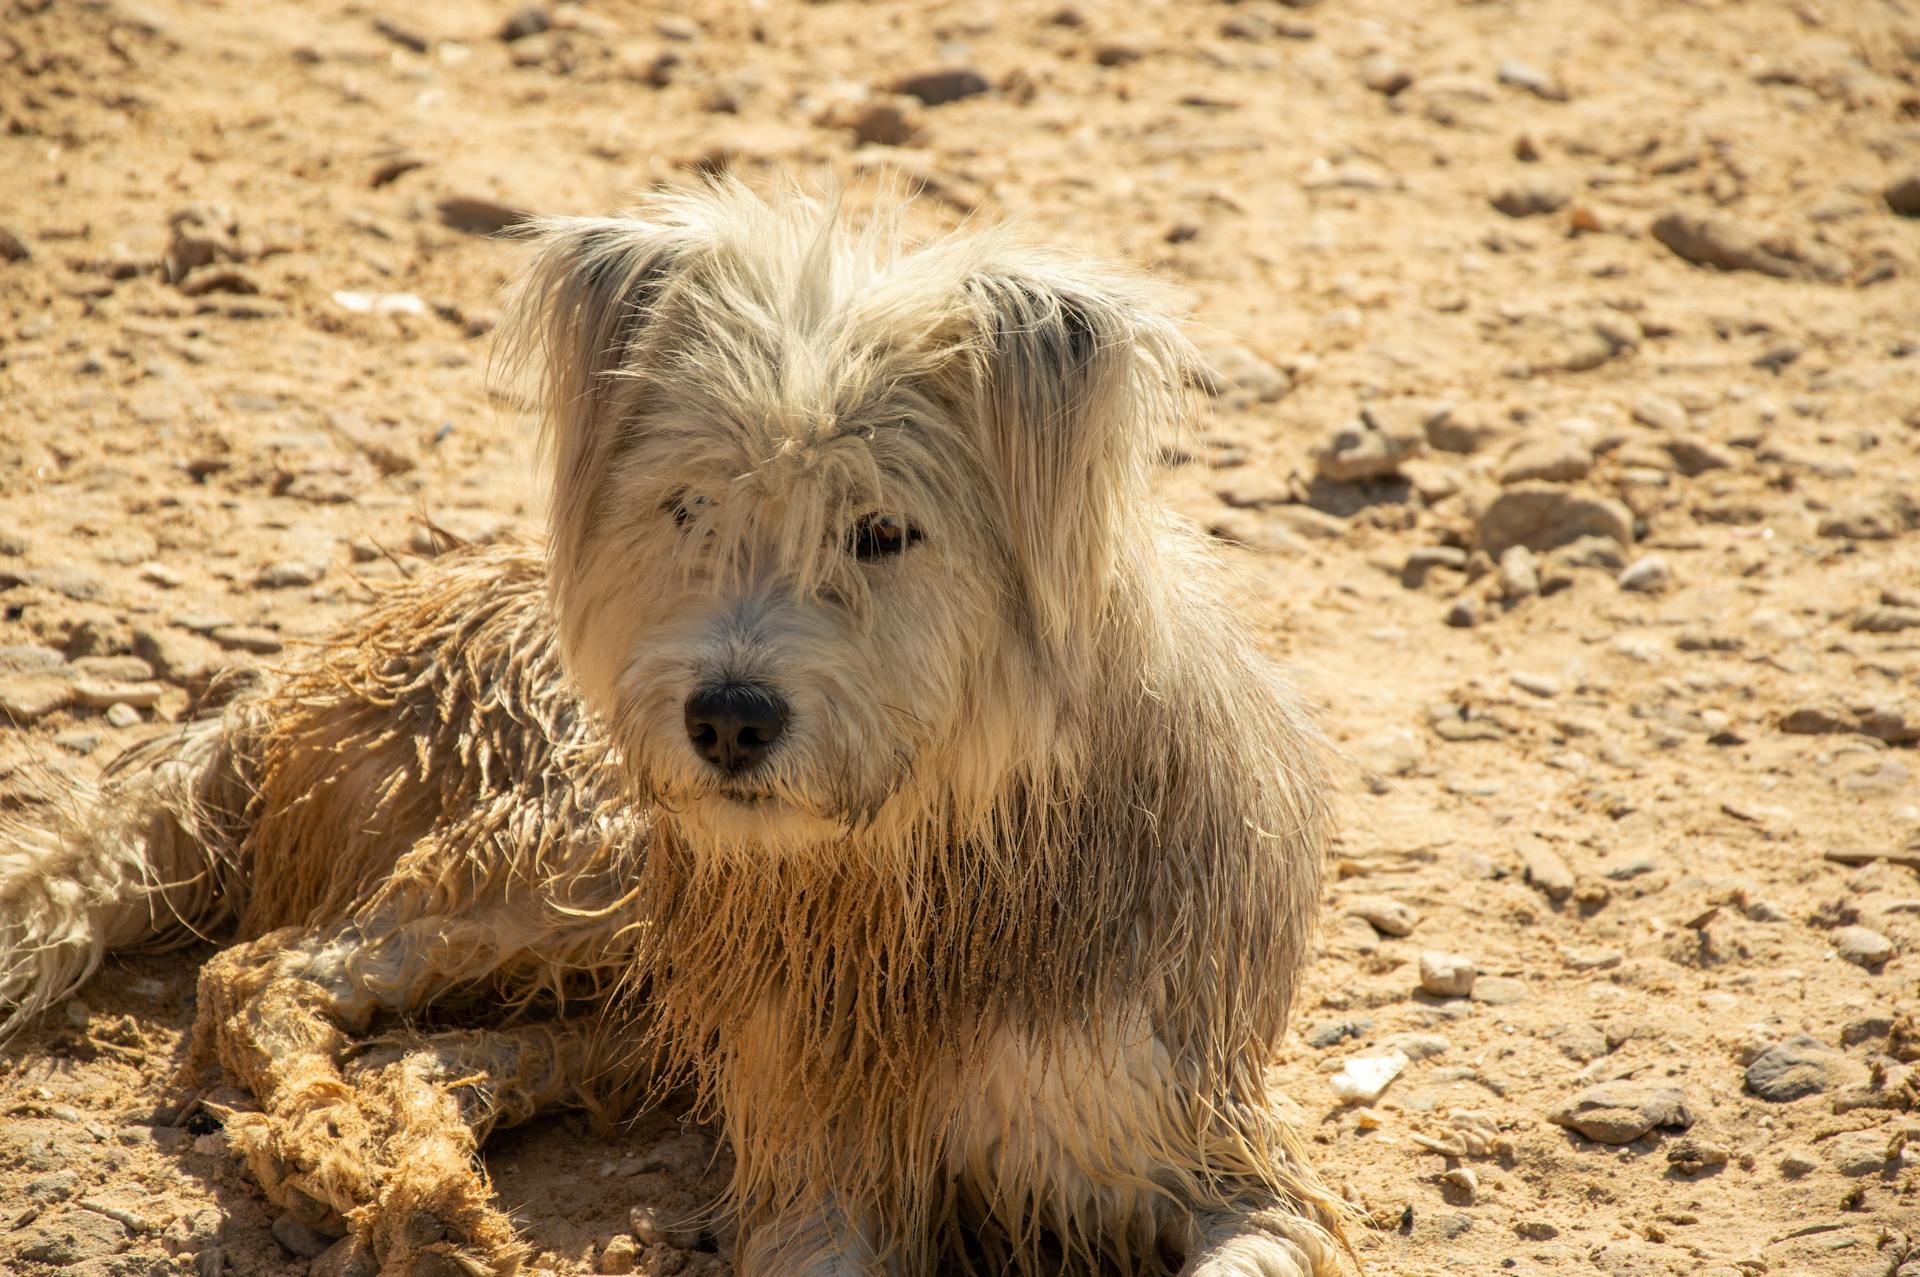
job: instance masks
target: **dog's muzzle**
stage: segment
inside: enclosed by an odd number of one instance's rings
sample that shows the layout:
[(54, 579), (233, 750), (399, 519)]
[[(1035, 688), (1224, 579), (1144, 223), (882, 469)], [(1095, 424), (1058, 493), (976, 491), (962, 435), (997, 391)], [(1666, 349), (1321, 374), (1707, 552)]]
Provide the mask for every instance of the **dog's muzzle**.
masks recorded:
[(736, 775), (762, 760), (784, 732), (791, 716), (787, 702), (770, 688), (760, 683), (710, 683), (697, 688), (685, 703), (684, 719), (688, 737), (697, 753), (725, 775)]

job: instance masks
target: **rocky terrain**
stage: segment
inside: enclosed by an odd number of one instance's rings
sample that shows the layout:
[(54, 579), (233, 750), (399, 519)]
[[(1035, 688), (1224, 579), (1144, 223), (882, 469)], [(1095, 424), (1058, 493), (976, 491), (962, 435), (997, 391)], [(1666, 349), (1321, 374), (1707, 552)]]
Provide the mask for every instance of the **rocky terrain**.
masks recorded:
[[(797, 170), (864, 200), (894, 184), (920, 191), (928, 222), (1017, 216), (1042, 236), (1135, 261), (1177, 290), (1210, 362), (1194, 430), (1165, 445), (1164, 488), (1241, 566), (1245, 603), (1316, 700), (1343, 754), (1343, 821), (1323, 935), (1276, 1079), (1299, 1106), (1315, 1159), (1369, 1214), (1353, 1245), (1371, 1273), (1920, 1274), (1920, 11), (1908, 0), (1188, 0), (1151, 6), (1096, 0), (506, 4), (142, 0), (0, 1), (0, 803), (42, 802), (45, 772), (81, 775), (217, 698), (221, 672), (281, 664), (456, 536), (538, 533), (529, 421), (487, 389), (488, 334), (516, 249), (499, 234), (530, 213), (609, 211), (648, 185), (730, 168), (757, 182)], [(167, 1107), (203, 950), (122, 961), (0, 1056), (0, 1270), (38, 1276), (334, 1274), (326, 1240), (271, 1212), (227, 1158), (217, 1121)], [(662, 1112), (614, 1135), (561, 1116), (496, 1140), (488, 1167), (552, 1273), (720, 1273), (727, 1238), (686, 1223), (726, 1173), (710, 1134)]]

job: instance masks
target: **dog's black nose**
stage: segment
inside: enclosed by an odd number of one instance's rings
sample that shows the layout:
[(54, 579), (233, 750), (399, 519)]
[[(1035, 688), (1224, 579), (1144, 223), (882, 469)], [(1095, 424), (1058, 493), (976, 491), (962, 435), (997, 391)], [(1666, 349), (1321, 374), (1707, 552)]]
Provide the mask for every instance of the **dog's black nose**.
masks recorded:
[(789, 706), (777, 693), (760, 684), (725, 683), (705, 685), (694, 692), (686, 702), (684, 717), (688, 736), (696, 751), (725, 773), (736, 773), (758, 762), (783, 733), (789, 720)]

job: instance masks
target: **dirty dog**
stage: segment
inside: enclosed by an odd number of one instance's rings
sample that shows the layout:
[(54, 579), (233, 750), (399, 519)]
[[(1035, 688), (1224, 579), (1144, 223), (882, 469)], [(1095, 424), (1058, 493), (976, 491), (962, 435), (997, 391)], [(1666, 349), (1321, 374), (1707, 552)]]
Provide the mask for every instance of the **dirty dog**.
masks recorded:
[(226, 1136), (270, 1198), (389, 1273), (510, 1273), (525, 1257), (476, 1156), (489, 1131), (561, 1105), (614, 1117), (674, 1087), (721, 1120), (736, 1157), (737, 1271), (785, 1277), (1024, 1270), (1304, 1277), (1334, 1269), (1342, 1208), (1305, 1166), (1266, 1079), (1307, 947), (1328, 835), (1327, 784), (1311, 724), (1228, 605), (1209, 548), (1150, 497), (1155, 436), (1179, 425), (1195, 357), (1147, 284), (988, 229), (923, 241), (793, 195), (769, 199), (724, 185), (660, 198), (634, 217), (544, 223), (512, 303), (511, 343), (545, 412), (552, 518), (546, 546), (470, 548), (443, 556), (306, 660), (125, 756), (60, 818), (12, 816), (0, 835), (0, 988), (17, 1021), (77, 987), (107, 952), (224, 928), (234, 939), (203, 967), (188, 1075), (241, 1087), (255, 1104), (226, 1114)]

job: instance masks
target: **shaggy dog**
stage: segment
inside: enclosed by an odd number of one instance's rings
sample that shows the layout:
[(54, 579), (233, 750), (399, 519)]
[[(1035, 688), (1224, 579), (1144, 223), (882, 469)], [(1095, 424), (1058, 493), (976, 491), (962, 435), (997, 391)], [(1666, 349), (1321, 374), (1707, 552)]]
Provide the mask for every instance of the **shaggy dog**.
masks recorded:
[(506, 1273), (525, 1256), (475, 1157), (489, 1130), (559, 1105), (613, 1114), (680, 1085), (720, 1116), (736, 1156), (737, 1270), (785, 1277), (1023, 1270), (1301, 1277), (1333, 1268), (1341, 1209), (1302, 1164), (1266, 1081), (1309, 939), (1329, 824), (1320, 747), (1300, 707), (1229, 608), (1209, 549), (1150, 498), (1155, 433), (1179, 423), (1194, 355), (1143, 283), (991, 231), (911, 243), (885, 216), (859, 226), (798, 196), (769, 201), (725, 185), (657, 200), (639, 218), (549, 221), (513, 303), (515, 350), (540, 372), (552, 476), (550, 544), (448, 554), (304, 663), (125, 757), (62, 819), (0, 829), (0, 990), (22, 1018), (72, 990), (110, 950), (231, 924), (238, 938), (203, 968), (190, 1073), (223, 1073), (258, 1103), (227, 1116), (227, 1135), (270, 1197), (316, 1227), (350, 1232), (387, 1273)]

